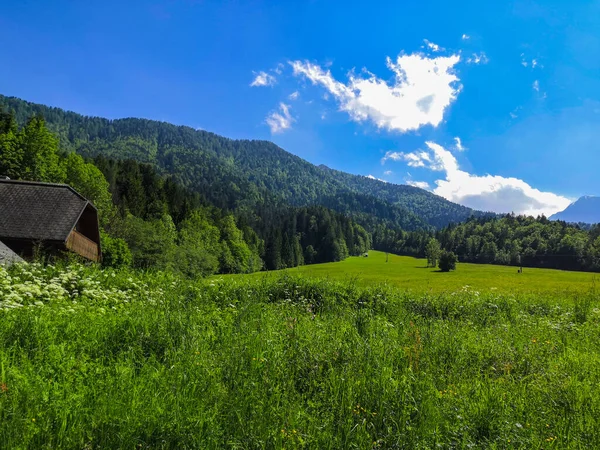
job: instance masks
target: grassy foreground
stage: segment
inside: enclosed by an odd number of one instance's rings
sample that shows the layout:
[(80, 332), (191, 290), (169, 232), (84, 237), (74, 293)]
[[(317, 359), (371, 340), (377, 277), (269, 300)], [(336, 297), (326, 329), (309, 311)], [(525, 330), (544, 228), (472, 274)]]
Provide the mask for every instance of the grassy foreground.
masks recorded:
[[(386, 283), (415, 292), (425, 292), (438, 293), (459, 290), (466, 286), (484, 292), (524, 293), (529, 292), (561, 293), (568, 296), (576, 292), (587, 292), (594, 288), (596, 281), (600, 281), (599, 274), (584, 272), (576, 272), (547, 269), (525, 268), (522, 274), (517, 273), (518, 267), (462, 263), (458, 263), (456, 272), (442, 273), (437, 269), (428, 267), (425, 259), (389, 254), (386, 262), (386, 253), (371, 250), (368, 257), (352, 257), (340, 262), (303, 266), (284, 270), (291, 274), (323, 278), (342, 281), (354, 281), (364, 286), (380, 283)], [(242, 277), (271, 277), (273, 273), (260, 272)], [(241, 275), (231, 275), (224, 278), (239, 277)], [(274, 277), (280, 276), (278, 270)]]
[(442, 295), (406, 293), (384, 284), (363, 287), (351, 282), (328, 281), (286, 275), (266, 278), (186, 281), (165, 273), (145, 274), (70, 266), (62, 269), (32, 265), (0, 271), (0, 449), (193, 448), (312, 448), (316, 449), (371, 448), (600, 448), (600, 299), (591, 292), (575, 297), (485, 292), (462, 288)]

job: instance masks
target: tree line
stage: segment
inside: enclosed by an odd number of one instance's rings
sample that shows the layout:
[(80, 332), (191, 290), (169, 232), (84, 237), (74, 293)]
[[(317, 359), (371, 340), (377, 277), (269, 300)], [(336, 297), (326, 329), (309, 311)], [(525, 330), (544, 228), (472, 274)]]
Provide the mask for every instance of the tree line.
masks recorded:
[(493, 264), (600, 272), (600, 225), (589, 226), (585, 227), (560, 221), (551, 221), (545, 217), (516, 216), (511, 214), (495, 218), (473, 218), (463, 223), (450, 225), (435, 232), (408, 232), (397, 230), (377, 229), (373, 235), (374, 248), (406, 255), (424, 256), (434, 260), (439, 253), (435, 249), (454, 253), (460, 261), (484, 264)]
[(560, 269), (569, 270), (600, 271), (600, 226), (596, 225), (587, 229), (561, 221), (551, 221), (542, 216), (536, 218), (525, 216), (516, 216), (511, 214), (497, 219), (473, 219), (461, 224), (449, 226), (436, 233), (436, 237), (443, 248), (454, 251), (462, 261), (471, 262)]

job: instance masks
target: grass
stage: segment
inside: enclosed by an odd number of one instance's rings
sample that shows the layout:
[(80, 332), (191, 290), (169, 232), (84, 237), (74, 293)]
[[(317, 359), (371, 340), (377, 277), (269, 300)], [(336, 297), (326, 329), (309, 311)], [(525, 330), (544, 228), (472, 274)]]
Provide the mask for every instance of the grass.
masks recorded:
[[(594, 288), (599, 274), (584, 272), (574, 272), (546, 269), (527, 268), (520, 274), (517, 267), (461, 263), (457, 263), (457, 270), (449, 273), (442, 273), (437, 269), (428, 267), (425, 259), (389, 254), (387, 263), (385, 253), (371, 250), (368, 257), (351, 257), (341, 262), (310, 265), (285, 270), (286, 273), (343, 281), (353, 280), (364, 286), (380, 283), (387, 283), (405, 290), (436, 293), (455, 291), (467, 286), (483, 292), (495, 291), (506, 293), (525, 293), (532, 292), (568, 295), (577, 292), (586, 292)], [(269, 276), (273, 273), (262, 272), (246, 276), (251, 278)], [(239, 277), (238, 275), (224, 277)]]
[[(0, 272), (0, 448), (12, 449), (289, 448), (340, 449), (402, 448), (407, 449), (454, 448), (600, 448), (600, 299), (592, 293), (554, 296), (531, 293), (518, 294), (463, 289), (443, 294), (407, 292), (389, 285), (327, 280), (283, 273), (276, 277), (245, 277), (190, 281), (169, 274), (98, 270), (93, 268), (24, 266)], [(433, 278), (446, 276), (415, 268)]]

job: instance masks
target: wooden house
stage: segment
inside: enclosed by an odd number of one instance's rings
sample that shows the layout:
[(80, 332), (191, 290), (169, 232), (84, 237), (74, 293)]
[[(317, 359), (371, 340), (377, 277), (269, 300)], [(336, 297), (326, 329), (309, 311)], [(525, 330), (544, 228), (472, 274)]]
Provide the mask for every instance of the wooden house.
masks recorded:
[(15, 253), (26, 258), (35, 254), (36, 248), (40, 247), (45, 251), (56, 253), (63, 251), (72, 251), (89, 260), (97, 262), (101, 260), (101, 251), (99, 227), (97, 210), (90, 202), (68, 185), (14, 180), (0, 179), (0, 240)]

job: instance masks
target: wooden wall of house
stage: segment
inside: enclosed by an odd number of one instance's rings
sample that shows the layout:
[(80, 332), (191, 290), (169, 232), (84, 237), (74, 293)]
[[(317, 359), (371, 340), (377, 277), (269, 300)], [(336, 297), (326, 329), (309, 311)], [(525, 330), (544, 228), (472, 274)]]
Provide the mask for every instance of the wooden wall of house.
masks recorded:
[[(74, 229), (65, 242), (67, 248), (93, 261), (99, 262), (101, 259), (101, 252), (100, 237), (98, 215), (96, 209), (88, 205), (80, 217)], [(73, 232), (78, 233), (73, 236)], [(84, 237), (87, 241), (80, 238)]]
[(73, 230), (65, 242), (66, 248), (92, 261), (96, 262), (100, 262), (100, 245), (76, 230)]

